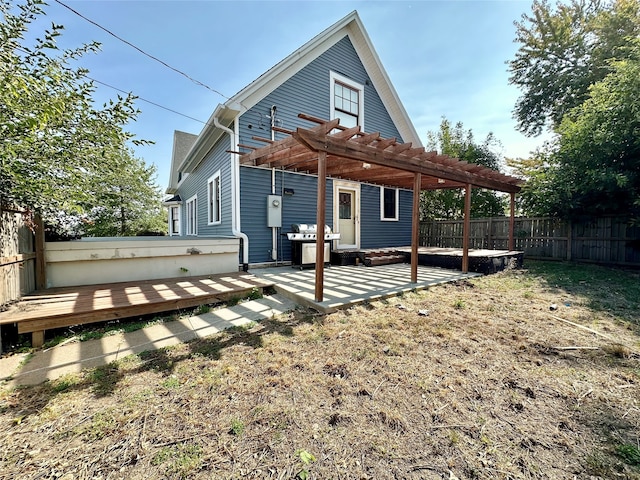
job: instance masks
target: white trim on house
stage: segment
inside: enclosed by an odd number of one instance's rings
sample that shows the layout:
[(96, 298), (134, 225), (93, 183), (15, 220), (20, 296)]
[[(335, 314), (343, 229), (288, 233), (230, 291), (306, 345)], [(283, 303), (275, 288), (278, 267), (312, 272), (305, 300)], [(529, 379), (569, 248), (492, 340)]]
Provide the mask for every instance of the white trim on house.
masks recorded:
[(347, 237), (334, 241), (334, 249), (360, 248), (360, 228), (361, 224), (360, 217), (361, 211), (360, 207), (361, 197), (361, 183), (342, 180), (333, 180), (333, 231), (340, 234), (340, 209), (339, 194), (342, 192), (347, 192), (352, 194), (353, 213), (353, 229), (354, 239), (353, 243), (346, 243)]
[(185, 203), (186, 231), (186, 235), (191, 236), (197, 236), (198, 228), (198, 215), (197, 194), (188, 199)]
[(222, 213), (221, 208), (221, 171), (219, 170), (207, 180), (207, 221), (208, 225), (217, 225), (221, 224)]
[(352, 119), (354, 115), (341, 108), (336, 108), (335, 101), (335, 92), (336, 84), (340, 84), (352, 90), (357, 91), (358, 95), (358, 112), (355, 116), (357, 119), (357, 125), (361, 126), (363, 131), (365, 130), (364, 121), (364, 85), (360, 84), (345, 76), (333, 71), (330, 71), (330, 119), (341, 118), (341, 125), (347, 127), (351, 127), (355, 126), (348, 119)]
[[(380, 186), (380, 221), (399, 221), (399, 189)], [(394, 215), (389, 217), (385, 216), (385, 190), (391, 190), (395, 191), (395, 210)]]

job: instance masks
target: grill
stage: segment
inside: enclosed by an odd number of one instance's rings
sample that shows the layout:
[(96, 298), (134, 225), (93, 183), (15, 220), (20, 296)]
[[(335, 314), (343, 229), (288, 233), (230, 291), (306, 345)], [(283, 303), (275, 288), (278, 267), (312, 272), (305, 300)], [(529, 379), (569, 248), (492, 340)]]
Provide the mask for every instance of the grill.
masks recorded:
[[(292, 253), (292, 266), (301, 268), (315, 266), (316, 258), (316, 241), (318, 233), (318, 229), (316, 224), (291, 224), (292, 232), (287, 233), (287, 237), (291, 241)], [(327, 265), (330, 259), (331, 245), (331, 241), (341, 238), (339, 233), (332, 233), (331, 227), (327, 225), (324, 228), (324, 261)]]

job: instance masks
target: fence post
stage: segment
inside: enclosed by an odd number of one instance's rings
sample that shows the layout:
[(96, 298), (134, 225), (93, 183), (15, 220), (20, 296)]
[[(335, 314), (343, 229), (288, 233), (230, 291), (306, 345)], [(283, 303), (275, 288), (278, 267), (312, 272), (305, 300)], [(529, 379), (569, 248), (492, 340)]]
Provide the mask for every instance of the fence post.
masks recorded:
[(41, 216), (38, 213), (35, 217), (35, 251), (36, 257), (35, 261), (36, 285), (36, 290), (42, 290), (46, 288), (46, 270), (45, 247), (45, 239), (44, 224)]
[(573, 235), (572, 232), (573, 228), (573, 224), (572, 220), (568, 220), (568, 224), (567, 243), (567, 261), (570, 261), (572, 258), (572, 239)]
[(515, 251), (515, 193), (511, 191), (510, 196), (510, 209), (509, 230), (509, 234), (508, 247), (510, 251)]

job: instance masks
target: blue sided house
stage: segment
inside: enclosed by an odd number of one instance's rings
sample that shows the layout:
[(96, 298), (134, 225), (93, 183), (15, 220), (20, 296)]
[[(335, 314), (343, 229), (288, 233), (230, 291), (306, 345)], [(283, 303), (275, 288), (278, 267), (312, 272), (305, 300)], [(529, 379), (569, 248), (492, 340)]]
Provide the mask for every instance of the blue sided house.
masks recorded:
[(415, 243), (418, 217), (414, 202), (421, 189), (480, 187), (514, 193), (519, 190), (518, 180), (488, 169), (425, 151), (357, 13), (352, 12), (299, 48), (215, 110), (199, 135), (175, 131), (170, 183), (166, 193), (173, 196), (164, 202), (169, 210), (169, 234), (173, 236), (235, 238), (240, 242), (240, 264), (244, 267), (292, 261), (292, 241), (286, 234), (292, 231), (292, 225), (325, 224), (340, 237), (330, 241), (334, 252), (407, 246)]

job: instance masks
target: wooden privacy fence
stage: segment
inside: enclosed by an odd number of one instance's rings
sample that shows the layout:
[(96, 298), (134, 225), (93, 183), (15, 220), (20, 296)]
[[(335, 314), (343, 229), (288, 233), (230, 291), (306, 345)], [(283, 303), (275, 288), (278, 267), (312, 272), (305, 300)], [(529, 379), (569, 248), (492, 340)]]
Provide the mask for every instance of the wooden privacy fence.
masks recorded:
[[(584, 219), (568, 222), (548, 217), (529, 218), (521, 217), (515, 219), (515, 249), (524, 252), (525, 258), (534, 259), (567, 260), (613, 265), (640, 266), (640, 226), (631, 225), (628, 218), (616, 216), (605, 216), (596, 218)], [(474, 249), (508, 249), (509, 217), (471, 219), (469, 246)], [(423, 221), (420, 230), (420, 245), (427, 246), (449, 248), (462, 248), (463, 230), (463, 220)]]
[(34, 236), (30, 229), (26, 224), (22, 213), (19, 209), (3, 207), (0, 210), (0, 307), (5, 304), (19, 299), (21, 295), (29, 293), (36, 289), (36, 252)]

